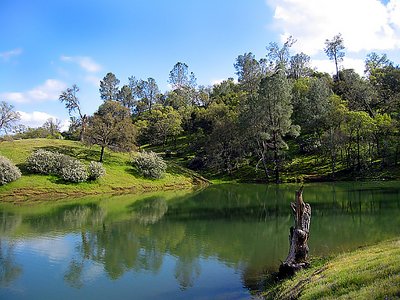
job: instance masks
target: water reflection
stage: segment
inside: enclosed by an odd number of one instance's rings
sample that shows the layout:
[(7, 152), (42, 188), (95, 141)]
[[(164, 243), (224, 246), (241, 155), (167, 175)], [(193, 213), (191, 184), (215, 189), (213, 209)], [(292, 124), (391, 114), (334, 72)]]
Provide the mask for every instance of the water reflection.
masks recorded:
[[(0, 209), (0, 274), (1, 286), (8, 286), (23, 275), (23, 269), (29, 267), (17, 261), (23, 261), (24, 252), (15, 253), (15, 241), (29, 244), (30, 238), (40, 239), (52, 235), (71, 244), (71, 252), (60, 260), (60, 264), (65, 264), (62, 274), (63, 283), (74, 289), (83, 289), (89, 285), (94, 287), (105, 282), (97, 278), (107, 278), (111, 281), (122, 281), (126, 274), (133, 274), (134, 278), (153, 276), (155, 289), (170, 276), (175, 279), (182, 294), (195, 289), (203, 273), (211, 272), (204, 262), (211, 262), (240, 274), (241, 285), (252, 289), (260, 280), (260, 273), (275, 271), (287, 252), (288, 244), (288, 229), (292, 222), (288, 203), (292, 200), (296, 186), (226, 185), (218, 185), (193, 194), (169, 197), (165, 194), (157, 194), (138, 199), (127, 196), (120, 196), (109, 199), (87, 199), (73, 203), (21, 208), (5, 206)], [(313, 211), (310, 246), (313, 254), (322, 255), (349, 249), (399, 235), (400, 190), (397, 183), (375, 184), (343, 184), (333, 185), (306, 185), (304, 196), (306, 201), (312, 205)], [(50, 243), (48, 253), (52, 251)]]
[(6, 287), (10, 285), (13, 281), (19, 277), (22, 271), (22, 267), (15, 262), (15, 258), (14, 251), (15, 245), (12, 243), (5, 243), (0, 240), (0, 287)]

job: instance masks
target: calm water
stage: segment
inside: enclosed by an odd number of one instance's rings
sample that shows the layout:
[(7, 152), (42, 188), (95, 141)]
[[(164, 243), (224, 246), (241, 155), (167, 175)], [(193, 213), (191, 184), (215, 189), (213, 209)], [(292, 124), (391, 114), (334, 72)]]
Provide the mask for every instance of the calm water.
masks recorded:
[[(285, 259), (288, 249), (288, 234), (292, 221), (288, 203), (293, 200), (297, 185), (230, 185), (215, 185), (198, 192), (176, 192), (148, 194), (143, 196), (107, 196), (19, 207), (7, 205), (0, 206), (0, 299), (211, 299), (250, 299), (262, 279), (262, 274), (276, 271), (281, 260)], [(310, 240), (311, 255), (324, 255), (340, 252), (400, 235), (400, 184), (396, 182), (380, 183), (357, 183), (313, 184), (305, 186), (304, 199), (312, 205), (311, 235)]]

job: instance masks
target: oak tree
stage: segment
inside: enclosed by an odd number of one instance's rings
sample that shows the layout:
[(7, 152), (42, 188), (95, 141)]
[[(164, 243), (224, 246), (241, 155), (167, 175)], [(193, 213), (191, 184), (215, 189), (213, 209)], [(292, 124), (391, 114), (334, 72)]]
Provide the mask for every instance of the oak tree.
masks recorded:
[(101, 152), (99, 161), (103, 162), (104, 150), (106, 147), (115, 151), (129, 151), (134, 148), (136, 137), (136, 129), (132, 122), (129, 109), (123, 106), (118, 101), (105, 101), (98, 109), (90, 119), (89, 117), (88, 126), (83, 140), (90, 145), (99, 145), (101, 148)]

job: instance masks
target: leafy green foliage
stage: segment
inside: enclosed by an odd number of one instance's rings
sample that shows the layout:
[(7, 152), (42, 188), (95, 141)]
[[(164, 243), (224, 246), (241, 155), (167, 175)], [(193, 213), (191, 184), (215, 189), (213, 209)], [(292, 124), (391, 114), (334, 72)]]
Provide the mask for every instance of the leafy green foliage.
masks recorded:
[[(170, 73), (169, 79), (172, 89), (162, 94), (153, 78), (141, 79), (129, 76), (128, 83), (119, 88), (119, 81), (113, 73), (108, 73), (101, 82), (100, 93), (104, 102), (85, 124), (81, 113), (71, 119), (72, 123), (70, 132), (62, 133), (64, 137), (77, 139), (80, 134), (86, 144), (100, 146), (100, 161), (102, 161), (106, 149), (113, 151), (132, 151), (136, 145), (162, 153), (179, 164), (201, 170), (208, 176), (243, 176), (259, 181), (263, 178), (258, 172), (262, 169), (267, 180), (280, 181), (280, 177), (294, 178), (290, 172), (290, 166), (313, 161), (324, 168), (314, 172), (335, 178), (335, 173), (340, 172), (362, 177), (379, 168), (398, 168), (400, 157), (400, 124), (399, 120), (400, 88), (400, 69), (383, 54), (372, 53), (367, 56), (365, 78), (350, 69), (338, 68), (344, 56), (344, 41), (340, 34), (325, 42), (325, 51), (329, 58), (335, 61), (337, 72), (335, 76), (310, 69), (310, 57), (303, 53), (291, 54), (291, 48), (296, 41), (290, 36), (282, 45), (272, 42), (266, 48), (267, 52), (264, 58), (259, 59), (250, 52), (238, 56), (234, 63), (238, 82), (231, 78), (210, 86), (197, 86), (196, 79), (186, 63), (177, 62)], [(73, 86), (59, 97), (70, 113), (78, 109), (79, 103), (76, 97), (77, 87)], [(23, 130), (15, 137), (51, 137), (54, 123), (41, 128)]]
[(110, 72), (106, 74), (106, 76), (100, 82), (100, 88), (99, 90), (101, 99), (105, 101), (116, 101), (118, 98), (118, 86), (120, 82), (112, 72)]
[(259, 159), (262, 163), (267, 177), (268, 177), (267, 161), (267, 157), (271, 152), (274, 165), (275, 181), (279, 183), (280, 155), (280, 151), (288, 148), (284, 138), (288, 135), (298, 136), (300, 127), (296, 125), (292, 125), (291, 117), (293, 109), (291, 101), (291, 86), (283, 70), (279, 70), (261, 80), (259, 93), (258, 97), (249, 97), (246, 110), (242, 116), (242, 125), (249, 138), (254, 150), (258, 155)]
[(99, 108), (97, 112), (93, 116), (89, 118), (88, 126), (84, 134), (84, 141), (90, 145), (98, 145), (102, 147), (100, 158), (100, 163), (103, 160), (104, 148), (109, 148), (115, 151), (130, 151), (134, 146), (136, 138), (136, 129), (132, 122), (129, 109), (123, 106), (118, 101), (105, 101)]
[(174, 139), (183, 131), (182, 126), (182, 118), (178, 111), (170, 106), (156, 106), (151, 112), (149, 111), (141, 115), (141, 116), (136, 123), (139, 129), (139, 139), (143, 142), (148, 142), (154, 145), (165, 145), (169, 139)]
[(10, 160), (3, 156), (0, 156), (0, 185), (4, 185), (8, 183), (16, 180), (21, 177), (21, 173), (18, 167), (15, 166)]
[(139, 152), (133, 160), (133, 164), (137, 169), (140, 174), (145, 177), (157, 179), (162, 177), (165, 171), (167, 166), (163, 159), (153, 152)]

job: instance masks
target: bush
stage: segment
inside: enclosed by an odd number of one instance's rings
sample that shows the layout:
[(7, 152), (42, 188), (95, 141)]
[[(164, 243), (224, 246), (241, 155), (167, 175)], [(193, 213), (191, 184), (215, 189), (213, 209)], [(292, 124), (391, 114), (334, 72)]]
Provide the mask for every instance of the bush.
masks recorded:
[(88, 180), (88, 173), (85, 167), (85, 165), (78, 160), (69, 156), (56, 152), (49, 151), (40, 149), (34, 152), (28, 157), (26, 165), (27, 168), (30, 172), (42, 174), (51, 174), (56, 175), (62, 178), (63, 180), (73, 182), (82, 182)]
[(57, 174), (61, 167), (61, 162), (64, 155), (57, 153), (45, 150), (39, 149), (31, 154), (28, 158), (26, 163), (26, 167), (30, 172), (42, 174)]
[(21, 173), (18, 167), (17, 167), (8, 159), (6, 157), (0, 156), (0, 185), (4, 185), (8, 183), (16, 180), (21, 177)]
[(163, 175), (165, 171), (167, 166), (163, 159), (153, 152), (140, 152), (142, 153), (138, 153), (136, 157), (134, 158), (133, 163), (137, 168), (140, 173), (145, 177), (152, 178), (161, 178)]
[(60, 176), (63, 180), (71, 182), (83, 182), (87, 180), (88, 178), (88, 174), (85, 165), (78, 160), (68, 156), (64, 155), (62, 158), (61, 168), (58, 171), (56, 175)]
[(88, 179), (91, 180), (95, 180), (105, 175), (106, 173), (105, 169), (102, 164), (103, 163), (91, 161), (87, 169), (88, 173)]

